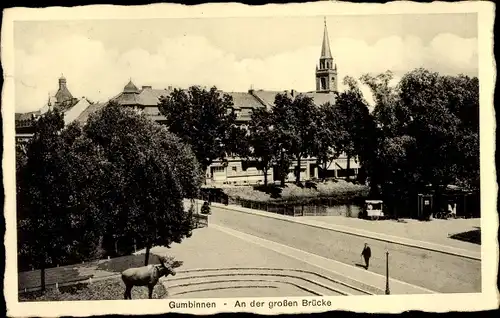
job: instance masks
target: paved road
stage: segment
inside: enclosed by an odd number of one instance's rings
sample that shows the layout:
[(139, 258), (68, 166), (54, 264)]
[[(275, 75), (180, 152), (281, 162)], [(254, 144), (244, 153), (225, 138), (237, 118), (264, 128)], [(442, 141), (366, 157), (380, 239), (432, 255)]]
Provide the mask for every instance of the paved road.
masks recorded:
[(365, 242), (371, 246), (372, 252), (370, 271), (385, 275), (385, 251), (388, 250), (390, 254), (390, 274), (393, 278), (440, 292), (449, 293), (481, 292), (481, 265), (479, 261), (398, 245), (327, 230), (250, 214), (223, 209), (212, 206), (212, 214), (210, 218), (210, 223), (216, 224), (289, 246), (354, 266), (361, 263), (360, 252)]

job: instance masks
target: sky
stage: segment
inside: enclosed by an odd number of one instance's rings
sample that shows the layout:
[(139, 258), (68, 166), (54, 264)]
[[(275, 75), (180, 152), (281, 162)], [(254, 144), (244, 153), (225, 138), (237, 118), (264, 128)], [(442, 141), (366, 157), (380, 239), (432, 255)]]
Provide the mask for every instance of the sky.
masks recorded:
[[(343, 90), (342, 79), (348, 75), (357, 78), (366, 73), (378, 74), (390, 69), (395, 75), (395, 83), (403, 74), (417, 67), (423, 67), (445, 74), (478, 76), (477, 14), (455, 14), (410, 14), (343, 16), (276, 17), (118, 20), (15, 21), (14, 28), (16, 112), (34, 111), (42, 107), (50, 94), (54, 96), (58, 87), (58, 78), (64, 73), (70, 92), (76, 97), (86, 97), (93, 101), (105, 101), (121, 92), (130, 78), (138, 86), (149, 85), (155, 88), (186, 87), (191, 85), (214, 86), (226, 91), (245, 91), (249, 89), (313, 91), (315, 87), (315, 67), (319, 60), (325, 17), (333, 56), (338, 68), (339, 89)], [(367, 88), (361, 87), (369, 103), (373, 101)]]

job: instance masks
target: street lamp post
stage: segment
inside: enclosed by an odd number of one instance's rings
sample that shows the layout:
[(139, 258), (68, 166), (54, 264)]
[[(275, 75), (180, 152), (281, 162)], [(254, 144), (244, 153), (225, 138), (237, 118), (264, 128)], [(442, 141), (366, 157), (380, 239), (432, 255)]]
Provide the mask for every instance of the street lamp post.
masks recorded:
[(388, 295), (390, 294), (389, 283), (389, 253), (390, 252), (386, 251), (386, 285), (385, 294)]

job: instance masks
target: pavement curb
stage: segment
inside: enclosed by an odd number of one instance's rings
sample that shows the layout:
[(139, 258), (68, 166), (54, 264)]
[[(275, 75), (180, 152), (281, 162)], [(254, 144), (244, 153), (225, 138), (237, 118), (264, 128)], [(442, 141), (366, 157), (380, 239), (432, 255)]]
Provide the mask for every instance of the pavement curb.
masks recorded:
[(356, 236), (368, 238), (390, 243), (427, 250), (460, 257), (481, 261), (480, 253), (477, 253), (461, 249), (439, 245), (439, 247), (432, 247), (438, 245), (433, 243), (385, 235), (384, 234), (366, 231), (344, 226), (337, 226), (328, 224), (320, 224), (313, 222), (293, 219), (279, 215), (261, 211), (254, 211), (254, 210), (232, 205), (225, 205), (217, 203), (211, 203), (216, 207), (237, 212), (251, 214), (280, 220), (328, 230)]

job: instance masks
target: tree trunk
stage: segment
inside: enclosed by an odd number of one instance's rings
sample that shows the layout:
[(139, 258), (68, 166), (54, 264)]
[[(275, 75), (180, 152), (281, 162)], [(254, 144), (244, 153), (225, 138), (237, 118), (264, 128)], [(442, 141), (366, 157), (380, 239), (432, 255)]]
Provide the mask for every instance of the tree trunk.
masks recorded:
[(268, 182), (268, 178), (267, 173), (268, 175), (268, 168), (266, 164), (263, 168), (264, 176), (264, 186), (266, 186), (267, 188)]
[(374, 198), (378, 198), (380, 195), (377, 183), (371, 177), (370, 182), (370, 196)]
[(147, 266), (149, 262), (150, 248), (150, 247), (149, 243), (147, 243), (145, 257), (145, 262), (144, 266)]
[(350, 161), (351, 157), (349, 153), (347, 155), (347, 173), (346, 180), (349, 181), (350, 179)]
[[(284, 162), (284, 154), (282, 150), (280, 156), (281, 156), (280, 167), (280, 173), (279, 171), (281, 187), (284, 187), (285, 185), (285, 177), (286, 175), (284, 169), (285, 171)], [(288, 167), (286, 167), (287, 173), (288, 171)]]
[(204, 165), (200, 168), (202, 169), (203, 181), (204, 185), (207, 185), (207, 170), (209, 166)]
[(45, 274), (45, 264), (42, 264), (40, 270), (41, 290), (43, 293), (46, 289)]
[(322, 182), (325, 182), (326, 178), (327, 165), (327, 161), (325, 160), (323, 164), (322, 170), (322, 174), (321, 178)]
[(299, 155), (297, 155), (297, 159), (296, 174), (296, 184), (299, 184), (300, 182), (301, 163), (301, 156)]

